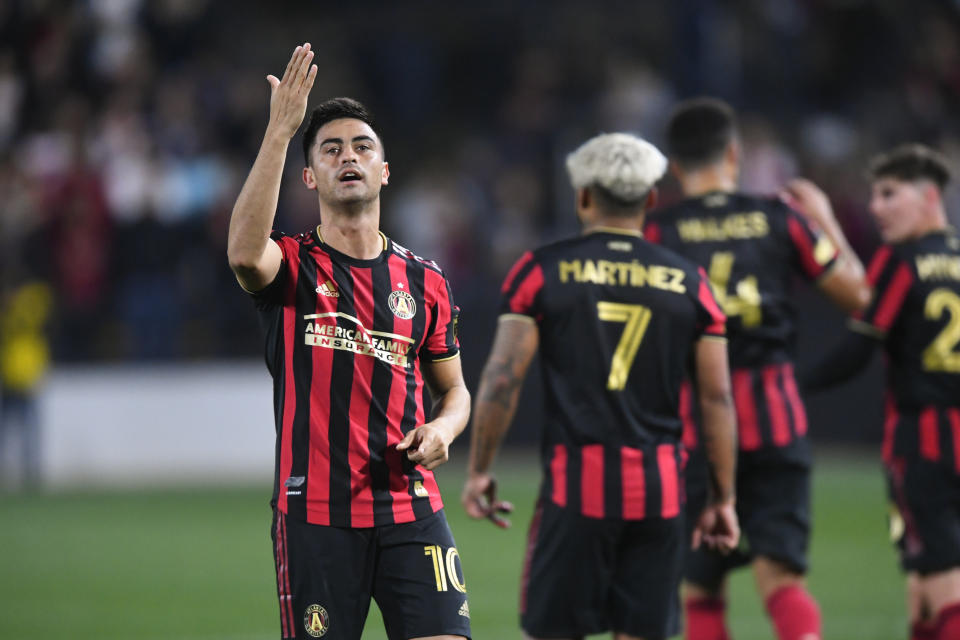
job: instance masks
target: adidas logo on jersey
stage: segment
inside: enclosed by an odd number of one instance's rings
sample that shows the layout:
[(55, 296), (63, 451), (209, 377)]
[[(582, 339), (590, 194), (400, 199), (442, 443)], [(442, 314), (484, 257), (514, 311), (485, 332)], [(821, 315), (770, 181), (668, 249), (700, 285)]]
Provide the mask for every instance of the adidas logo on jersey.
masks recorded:
[(329, 279), (316, 288), (316, 292), (323, 295), (327, 297), (339, 297), (339, 293), (334, 285)]
[(458, 612), (459, 615), (465, 617), (469, 619), (470, 617), (469, 606), (467, 601), (464, 601), (460, 608)]

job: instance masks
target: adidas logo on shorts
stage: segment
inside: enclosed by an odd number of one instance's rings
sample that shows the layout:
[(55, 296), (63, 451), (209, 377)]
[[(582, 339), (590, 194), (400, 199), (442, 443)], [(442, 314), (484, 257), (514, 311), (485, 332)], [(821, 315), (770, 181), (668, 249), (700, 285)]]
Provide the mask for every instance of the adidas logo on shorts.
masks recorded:
[(461, 616), (463, 616), (469, 619), (470, 617), (468, 601), (464, 601), (459, 610), (458, 613)]

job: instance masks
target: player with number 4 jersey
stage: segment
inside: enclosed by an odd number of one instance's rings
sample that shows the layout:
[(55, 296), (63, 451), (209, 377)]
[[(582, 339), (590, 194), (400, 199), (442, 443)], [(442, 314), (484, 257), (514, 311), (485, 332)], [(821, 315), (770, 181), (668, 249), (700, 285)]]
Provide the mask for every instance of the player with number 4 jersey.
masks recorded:
[(942, 193), (951, 176), (945, 158), (922, 145), (904, 145), (875, 158), (869, 170), (872, 180), (871, 210), (885, 244), (876, 251), (867, 272), (875, 293), (869, 307), (850, 321), (851, 334), (842, 346), (801, 375), (805, 387), (812, 389), (830, 386), (852, 376), (865, 367), (877, 346), (883, 345), (887, 358), (887, 397), (882, 452), (894, 514), (890, 530), (899, 550), (903, 569), (907, 572), (908, 608), (912, 640), (943, 640), (960, 638), (960, 239), (947, 222)]
[[(725, 556), (705, 550), (693, 551), (687, 558), (685, 574), (688, 640), (721, 640), (726, 637), (724, 592), (727, 571), (749, 562), (754, 568), (758, 589), (781, 640), (820, 639), (819, 609), (803, 585), (810, 524), (810, 453), (807, 438), (807, 419), (794, 374), (797, 311), (793, 302), (792, 283), (796, 276), (815, 284), (842, 309), (852, 311), (865, 305), (869, 298), (862, 265), (845, 240), (825, 195), (809, 181), (794, 180), (778, 198), (749, 195), (737, 192), (740, 151), (732, 109), (718, 100), (702, 98), (679, 104), (670, 121), (667, 135), (672, 168), (687, 199), (651, 214), (644, 235), (704, 267), (728, 321), (729, 357), (739, 439), (737, 512), (745, 535), (740, 550)], [(687, 390), (681, 398), (685, 445), (692, 452), (687, 475), (688, 514), (699, 512), (706, 495), (696, 409)]]

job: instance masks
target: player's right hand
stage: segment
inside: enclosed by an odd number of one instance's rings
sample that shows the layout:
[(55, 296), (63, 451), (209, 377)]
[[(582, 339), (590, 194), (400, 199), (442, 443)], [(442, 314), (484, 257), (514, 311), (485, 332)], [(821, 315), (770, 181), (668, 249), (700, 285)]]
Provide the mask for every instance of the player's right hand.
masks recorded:
[(702, 544), (723, 554), (727, 554), (736, 548), (739, 543), (740, 530), (733, 500), (725, 500), (719, 503), (708, 505), (701, 515), (693, 532), (692, 548), (697, 549)]
[(829, 198), (824, 191), (811, 181), (803, 178), (796, 178), (787, 183), (781, 192), (781, 196), (789, 205), (817, 223), (822, 227), (827, 227), (835, 217)]
[(312, 88), (318, 69), (317, 65), (310, 65), (314, 55), (309, 42), (296, 47), (282, 77), (278, 79), (273, 74), (266, 77), (271, 89), (269, 128), (288, 139), (293, 137), (304, 119), (309, 93)]
[(461, 497), (462, 503), (468, 515), (474, 518), (487, 518), (497, 526), (501, 528), (509, 528), (511, 524), (510, 520), (503, 515), (513, 511), (513, 506), (510, 502), (498, 500), (496, 496), (496, 481), (491, 474), (484, 473), (471, 473), (467, 480)]

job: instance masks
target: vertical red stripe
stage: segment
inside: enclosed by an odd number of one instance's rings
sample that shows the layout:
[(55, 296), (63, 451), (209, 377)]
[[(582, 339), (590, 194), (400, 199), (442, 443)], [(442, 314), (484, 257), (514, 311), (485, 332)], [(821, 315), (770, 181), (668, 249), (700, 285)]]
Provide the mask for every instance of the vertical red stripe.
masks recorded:
[(287, 513), (288, 503), (284, 483), (291, 473), (293, 456), (292, 451), (293, 424), (296, 411), (296, 385), (293, 367), (293, 355), (297, 339), (295, 332), (297, 322), (296, 297), (300, 264), (298, 243), (284, 240), (280, 244), (283, 250), (286, 263), (280, 267), (287, 270), (287, 279), (289, 283), (285, 292), (283, 312), (284, 386), (284, 395), (279, 450), (278, 508), (281, 513)]
[(781, 372), (784, 384), (787, 400), (790, 406), (795, 432), (798, 437), (802, 437), (807, 433), (808, 427), (807, 417), (803, 403), (800, 397), (795, 378), (794, 366), (790, 363), (783, 365)]
[(812, 241), (807, 231), (797, 217), (791, 216), (788, 219), (788, 230), (799, 256), (802, 268), (809, 278), (814, 279), (820, 276), (824, 270), (824, 266), (817, 261), (814, 254), (814, 249)]
[(550, 463), (551, 491), (551, 500), (557, 505), (561, 507), (565, 507), (567, 503), (567, 454), (566, 447), (560, 443), (554, 446), (553, 456)]
[(927, 407), (919, 414), (919, 441), (920, 455), (932, 461), (936, 461), (940, 459), (940, 449), (938, 423), (938, 417), (936, 409), (932, 407)]
[(951, 430), (953, 447), (955, 470), (960, 474), (960, 409), (950, 408), (947, 412)]
[(879, 248), (875, 253), (871, 261), (867, 271), (867, 279), (871, 286), (875, 286), (888, 261), (892, 254), (892, 248), (886, 245)]
[(622, 518), (626, 520), (636, 520), (643, 519), (646, 515), (646, 494), (645, 477), (643, 463), (643, 452), (639, 449), (628, 447), (621, 447), (622, 505)]
[(275, 569), (277, 578), (278, 598), (281, 620), (282, 638), (288, 638), (289, 634), (287, 626), (287, 622), (286, 607), (283, 578), (282, 579), (283, 566), (282, 541), (281, 537), (280, 518), (282, 514), (278, 512), (277, 516), (275, 536), (276, 537), (275, 548)]
[(425, 346), (429, 352), (446, 354), (448, 350), (447, 343), (447, 331), (452, 318), (452, 310), (445, 280), (440, 274), (430, 269), (425, 269), (424, 284), (424, 295), (426, 311), (425, 326), (428, 330), (434, 320), (433, 315), (436, 315), (434, 331), (431, 335), (425, 338)]
[(692, 384), (688, 381), (684, 381), (681, 386), (679, 397), (679, 414), (682, 425), (682, 441), (685, 447), (689, 450), (694, 449), (697, 445), (698, 439), (696, 429), (696, 425), (692, 417)]
[(722, 336), (725, 335), (725, 325), (726, 317), (719, 307), (717, 302), (709, 285), (709, 279), (704, 269), (699, 266), (698, 271), (700, 278), (700, 283), (698, 291), (698, 298), (701, 304), (708, 312), (710, 316), (710, 324), (705, 327), (704, 331), (709, 334)]
[(773, 443), (778, 446), (784, 446), (792, 440), (790, 432), (787, 413), (783, 395), (778, 384), (780, 366), (776, 365), (770, 365), (763, 368), (761, 373), (767, 407), (771, 425), (772, 439)]
[(909, 289), (912, 284), (913, 278), (910, 268), (907, 264), (901, 264), (895, 273), (877, 306), (872, 322), (874, 326), (883, 331), (889, 330), (896, 318)]
[(646, 240), (654, 244), (660, 244), (661, 240), (661, 231), (660, 227), (657, 223), (651, 222), (643, 228), (643, 235)]
[(675, 446), (670, 444), (662, 444), (657, 446), (657, 460), (661, 485), (661, 518), (672, 518), (679, 515), (679, 477), (676, 459)]
[(530, 571), (533, 553), (536, 547), (536, 543), (539, 533), (543, 509), (543, 504), (538, 502), (528, 533), (526, 550), (522, 574), (520, 594), (520, 603), (519, 612), (522, 614), (526, 612), (527, 598), (527, 594), (530, 584)]
[[(407, 367), (393, 367), (393, 376), (387, 410), (387, 446), (384, 458), (390, 471), (389, 483), (393, 504), (394, 521), (398, 523), (414, 521), (415, 517), (412, 507), (412, 499), (409, 493), (409, 483), (403, 471), (402, 456), (406, 454), (396, 450), (394, 446), (403, 439), (404, 435), (400, 429), (407, 395), (407, 376), (413, 365), (409, 363)], [(398, 290), (402, 283), (402, 290), (409, 291), (409, 284), (406, 273), (406, 264), (403, 258), (394, 254), (388, 258), (392, 290)], [(404, 320), (394, 315), (392, 332), (401, 335), (411, 335), (412, 327), (412, 320)], [(417, 345), (412, 345), (408, 353), (408, 359), (414, 360)]]
[(501, 293), (506, 294), (513, 285), (513, 283), (517, 276), (524, 267), (526, 265), (533, 260), (533, 254), (530, 250), (522, 254), (522, 255), (509, 271), (501, 287)]
[[(349, 426), (348, 456), (351, 479), (351, 527), (374, 527), (374, 515), (370, 468), (369, 426), (370, 405), (372, 401), (371, 383), (375, 364), (373, 356), (354, 356), (354, 370), (349, 407)], [(374, 309), (372, 273), (369, 268), (350, 268), (354, 289), (354, 309), (362, 327), (353, 327), (358, 333), (370, 338), (366, 331), (374, 327)], [(362, 344), (366, 341), (362, 335), (355, 341)]]
[[(310, 441), (309, 460), (309, 471), (307, 480), (308, 514), (311, 524), (330, 525), (329, 507), (330, 481), (329, 421), (331, 396), (330, 392), (333, 358), (316, 356), (311, 350), (312, 368), (309, 416)], [(332, 262), (329, 255), (322, 251), (312, 251), (317, 267), (315, 283), (311, 283), (310, 288), (314, 289), (327, 280), (334, 281)], [(336, 312), (338, 299), (317, 294), (316, 313)], [(313, 320), (317, 323), (327, 325), (337, 325), (337, 317)], [(303, 341), (304, 337), (297, 337), (298, 341)], [(311, 349), (320, 349), (324, 347), (315, 347)]]
[(738, 423), (739, 446), (743, 450), (749, 451), (758, 449), (761, 445), (761, 436), (758, 423), (755, 402), (753, 394), (752, 373), (749, 369), (738, 369), (733, 371), (731, 376), (735, 406)]
[(287, 537), (285, 515), (278, 512), (277, 525), (277, 571), (282, 628), (284, 638), (295, 638), (292, 596), (292, 591), (290, 587), (289, 570), (289, 563), (287, 549)]
[(894, 401), (892, 395), (888, 393), (885, 399), (885, 411), (884, 430), (882, 448), (882, 460), (889, 465), (893, 460), (893, 456), (894, 438), (897, 425), (899, 421), (899, 414)]
[(537, 295), (542, 288), (544, 283), (543, 271), (539, 264), (533, 267), (516, 289), (509, 302), (510, 311), (516, 313), (527, 313), (532, 310), (534, 301)]
[(604, 454), (603, 445), (599, 444), (584, 445), (581, 449), (581, 511), (584, 516), (598, 518), (604, 517)]

